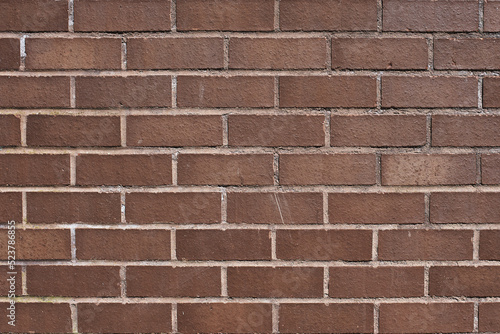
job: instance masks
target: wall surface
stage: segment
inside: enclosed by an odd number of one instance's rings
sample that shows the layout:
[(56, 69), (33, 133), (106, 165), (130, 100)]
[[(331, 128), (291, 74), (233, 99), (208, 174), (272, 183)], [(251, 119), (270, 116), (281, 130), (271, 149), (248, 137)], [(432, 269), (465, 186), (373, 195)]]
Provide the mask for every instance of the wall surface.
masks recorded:
[[(415, 333), (500, 332), (500, 1), (483, 0), (1, 0), (0, 5), (0, 225), (0, 332), (75, 333), (177, 332), (182, 333)], [(15, 327), (9, 324), (9, 287), (16, 292)], [(16, 262), (8, 269), (9, 252), (15, 252)]]

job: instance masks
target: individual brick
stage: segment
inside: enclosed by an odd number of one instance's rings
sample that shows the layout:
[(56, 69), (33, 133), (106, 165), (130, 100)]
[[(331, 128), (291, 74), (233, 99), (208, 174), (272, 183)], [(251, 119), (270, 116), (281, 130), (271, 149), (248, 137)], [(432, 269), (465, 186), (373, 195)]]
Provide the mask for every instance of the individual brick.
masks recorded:
[(160, 230), (113, 230), (91, 229), (76, 229), (76, 258), (83, 260), (105, 260), (128, 261), (155, 260), (170, 260), (170, 231)]
[(426, 144), (426, 117), (422, 115), (333, 115), (330, 122), (331, 130), (331, 139), (330, 141), (332, 146), (369, 146), (374, 147), (397, 146), (421, 146)]
[(480, 332), (498, 332), (500, 329), (500, 303), (480, 303), (479, 306), (479, 328), (478, 328)]
[(13, 115), (0, 115), (0, 147), (11, 146), (21, 146), (21, 134), (20, 117)]
[(273, 156), (270, 154), (180, 154), (178, 157), (178, 184), (183, 185), (272, 185), (274, 176), (273, 167)]
[(278, 259), (289, 260), (339, 261), (370, 261), (372, 258), (372, 232), (367, 230), (285, 230), (279, 229), (276, 233), (276, 255)]
[(500, 207), (500, 193), (475, 193), (432, 193), (430, 201), (430, 221), (433, 223), (500, 223), (500, 212), (497, 207)]
[(57, 154), (4, 154), (0, 156), (0, 184), (14, 186), (43, 186), (66, 185), (70, 184), (70, 162), (69, 155)]
[(228, 192), (227, 197), (227, 222), (232, 223), (261, 224), (314, 224), (323, 223), (323, 215), (322, 194), (318, 193), (254, 193), (247, 192), (243, 193), (235, 192)]
[[(16, 250), (15, 255), (16, 259), (21, 260), (71, 260), (71, 241), (70, 230), (54, 229), (47, 230), (37, 229), (17, 229), (15, 233), (15, 246)], [(0, 258), (7, 260), (9, 234), (7, 229), (1, 230), (0, 249), (2, 252)]]
[(491, 0), (484, 3), (484, 32), (500, 32), (500, 2), (495, 0)]
[(17, 193), (13, 192), (2, 192), (0, 195), (0, 203), (3, 203), (0, 207), (0, 222), (6, 223), (9, 221), (14, 221), (19, 224), (22, 220), (22, 193), (20, 192)]
[(426, 39), (422, 38), (332, 38), (332, 67), (338, 69), (373, 69), (388, 70), (427, 69), (428, 57), (428, 48)]
[(474, 319), (473, 303), (457, 303), (452, 303), (384, 303), (380, 304), (380, 316), (379, 321), (380, 331), (384, 333), (444, 333), (467, 332), (472, 332)]
[[(70, 305), (65, 303), (52, 303), (42, 302), (28, 303), (16, 302), (15, 307), (15, 327), (9, 324), (10, 318), (6, 318), (0, 324), (0, 331), (5, 332), (11, 332), (13, 331), (23, 333), (35, 332), (52, 333), (68, 333), (72, 332), (72, 323)], [(1, 310), (6, 310), (11, 305), (8, 303), (0, 303)]]
[(329, 30), (327, 31), (358, 31), (371, 30), (373, 31), (377, 29), (377, 4), (375, 0), (355, 0), (347, 2), (339, 0), (285, 0), (280, 3), (280, 26), (281, 30), (315, 31)]
[(271, 260), (271, 245), (270, 232), (267, 230), (177, 230), (176, 234), (177, 250), (177, 257), (181, 260), (192, 260), (196, 261), (209, 260)]
[(498, 278), (500, 275), (500, 267), (492, 266), (467, 267), (461, 266), (455, 267), (447, 266), (430, 267), (429, 276), (429, 294), (433, 296), (456, 296), (485, 297), (500, 296), (500, 282)]
[(326, 38), (231, 38), (229, 42), (229, 68), (238, 69), (324, 69), (327, 65), (327, 42)]
[(314, 185), (318, 184), (333, 185), (368, 185), (375, 184), (375, 156), (372, 154), (280, 154), (279, 174), (280, 184), (287, 185)]
[(478, 31), (479, 23), (478, 6), (477, 1), (471, 0), (451, 0), (441, 1), (425, 0), (417, 1), (395, 0), (385, 0), (383, 3), (383, 31), (401, 31), (405, 32), (410, 31), (438, 31), (451, 32)]
[(176, 267), (142, 266), (129, 266), (126, 273), (127, 283), (127, 295), (131, 297), (218, 297), (221, 293), (221, 270), (217, 267)]
[(222, 38), (132, 38), (127, 40), (127, 69), (221, 69), (224, 65), (224, 42)]
[(121, 108), (160, 107), (171, 107), (171, 76), (158, 75), (154, 76), (102, 77), (76, 77), (76, 106), (79, 108)]
[(330, 223), (374, 224), (416, 224), (425, 222), (425, 207), (424, 194), (413, 193), (331, 193), (328, 195), (329, 215)]
[[(483, 106), (486, 108), (496, 108), (500, 107), (500, 100), (499, 96), (500, 88), (500, 79), (495, 77), (487, 77), (483, 79)], [(498, 131), (496, 134), (498, 135)]]
[(121, 69), (121, 39), (117, 38), (26, 38), (26, 68), (36, 70), (45, 70), (52, 69), (59, 70), (82, 69)]
[(500, 117), (491, 115), (472, 116), (458, 115), (432, 115), (432, 146), (500, 146), (500, 134), (498, 130), (500, 126)]
[(387, 230), (379, 231), (378, 238), (378, 260), (395, 261), (449, 261), (472, 260), (473, 252), (473, 243), (472, 245), (473, 233), (471, 230), (414, 230)]
[[(16, 38), (0, 38), (0, 70), (18, 70), (20, 65), (20, 59), (21, 55), (20, 48), (20, 40)], [(0, 4), (0, 8), (2, 8), (2, 4)]]
[(91, 1), (79, 0), (74, 2), (74, 30), (91, 32), (96, 31), (108, 31), (112, 32), (131, 31), (169, 31), (171, 27), (170, 16), (170, 2), (161, 0), (140, 0), (136, 1), (104, 0)]
[(446, 77), (440, 76), (428, 77), (406, 76), (388, 76), (382, 78), (382, 107), (387, 108), (435, 108), (458, 107), (477, 107), (477, 78), (469, 77)]
[(29, 296), (54, 296), (77, 297), (120, 297), (120, 284), (119, 267), (101, 266), (28, 266), (26, 270), (27, 280), (27, 291)]
[(178, 31), (197, 30), (247, 31), (272, 31), (274, 28), (274, 0), (268, 0), (180, 0), (177, 4), (177, 27)]
[[(0, 296), (5, 297), (12, 296), (13, 292), (16, 296), (16, 297), (22, 295), (22, 279), (21, 275), (22, 267), (17, 263), (15, 266), (5, 265), (0, 266)], [(14, 280), (12, 280), (12, 276), (16, 276)], [(7, 254), (7, 250), (5, 250), (4, 254)], [(6, 312), (10, 314), (10, 310)], [(13, 272), (16, 274), (11, 274)]]
[(177, 147), (186, 146), (218, 146), (223, 144), (222, 137), (222, 121), (220, 116), (210, 115), (175, 115), (153, 116), (127, 116), (127, 146), (173, 146)]
[(481, 164), (482, 184), (500, 184), (500, 154), (483, 154), (481, 157)]
[(354, 304), (346, 303), (337, 304), (333, 303), (327, 304), (313, 304), (309, 303), (299, 304), (291, 304), (285, 303), (280, 305), (279, 310), (279, 331), (285, 333), (373, 333), (373, 305), (366, 303), (358, 303)]
[(334, 107), (357, 108), (376, 106), (376, 79), (371, 77), (363, 76), (334, 76), (330, 77), (320, 76), (294, 76), (292, 77), (284, 76), (279, 79), (280, 108), (294, 108), (321, 107), (325, 108)]
[(500, 247), (497, 246), (500, 244), (500, 230), (480, 230), (479, 254), (479, 258), (482, 260), (500, 260)]
[(179, 76), (177, 79), (177, 105), (181, 107), (216, 108), (268, 108), (274, 106), (274, 77), (252, 76), (233, 76), (229, 77), (213, 76)]
[(0, 96), (0, 107), (7, 108), (70, 108), (70, 77), (60, 77), (56, 76), (50, 77), (17, 77), (9, 76), (7, 77), (0, 77), (0, 90), (2, 93)]
[(32, 224), (59, 223), (75, 223), (79, 222), (86, 223), (96, 223), (115, 224), (120, 222), (121, 213), (120, 194), (103, 193), (49, 192), (27, 192), (27, 221)]
[(32, 1), (30, 0), (5, 0), (0, 3), (0, 31), (68, 31), (68, 4), (63, 1), (43, 0)]
[(470, 70), (481, 69), (500, 69), (500, 60), (494, 56), (500, 52), (500, 40), (495, 38), (463, 38), (459, 39), (436, 39), (434, 42), (434, 67), (437, 69), (472, 69)]
[(136, 224), (159, 223), (195, 224), (200, 223), (217, 223), (221, 221), (221, 195), (218, 193), (197, 193), (183, 192), (181, 193), (130, 193), (126, 194), (126, 209), (125, 213), (127, 222)]
[(27, 120), (27, 144), (30, 146), (83, 147), (102, 146), (109, 147), (121, 145), (120, 132), (120, 118), (113, 116), (74, 116), (60, 115), (56, 116), (52, 115), (28, 115)]
[(172, 156), (168, 154), (136, 155), (108, 155), (87, 154), (76, 156), (76, 185), (125, 185), (129, 186), (140, 185), (165, 185), (172, 184)]

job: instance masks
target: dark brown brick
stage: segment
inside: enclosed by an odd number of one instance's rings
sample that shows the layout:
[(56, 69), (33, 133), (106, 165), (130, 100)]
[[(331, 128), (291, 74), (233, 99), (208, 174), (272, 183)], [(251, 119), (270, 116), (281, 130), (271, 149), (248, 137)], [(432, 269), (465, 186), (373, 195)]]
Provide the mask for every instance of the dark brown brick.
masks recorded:
[(496, 332), (500, 331), (500, 303), (480, 303), (479, 306), (479, 332)]
[(16, 77), (10, 76), (8, 77), (0, 77), (0, 90), (2, 93), (0, 96), (0, 107), (25, 108), (70, 108), (70, 77)]
[(479, 258), (482, 260), (500, 260), (500, 230), (480, 230), (479, 254)]
[[(500, 107), (500, 79), (495, 77), (486, 77), (483, 81), (483, 106), (487, 108), (496, 108)], [(498, 136), (498, 131), (497, 134)]]
[(430, 205), (430, 219), (432, 223), (500, 223), (500, 212), (498, 209), (500, 206), (500, 193), (479, 193), (435, 193), (431, 194)]
[(0, 207), (0, 223), (5, 224), (9, 221), (15, 221), (16, 223), (20, 223), (22, 219), (22, 193), (6, 192), (4, 193), (0, 193), (0, 203), (3, 203)]
[(500, 126), (500, 117), (491, 115), (472, 116), (456, 115), (432, 115), (432, 146), (500, 146), (500, 133), (498, 129)]
[(481, 164), (482, 184), (500, 184), (500, 154), (483, 154), (481, 157)]
[(429, 294), (433, 296), (458, 296), (481, 297), (500, 296), (500, 282), (497, 277), (500, 277), (500, 267), (492, 266), (468, 267), (459, 266), (459, 267), (444, 266), (431, 267), (429, 273)]
[[(17, 260), (67, 260), (71, 259), (71, 239), (69, 230), (49, 229), (51, 230), (33, 229), (17, 229), (15, 233), (15, 255)], [(0, 258), (7, 261), (8, 239), (9, 241), (7, 229), (1, 230), (0, 249), (1, 253)]]
[[(45, 302), (39, 303), (28, 303), (16, 302), (15, 307), (15, 327), (8, 324), (9, 318), (4, 319), (0, 324), (0, 331), (7, 333), (8, 332), (31, 333), (72, 333), (72, 325), (70, 305), (65, 303), (49, 303)], [(7, 303), (0, 303), (0, 308), (5, 311), (10, 305)]]
[(434, 41), (434, 67), (437, 69), (494, 69), (500, 69), (500, 60), (494, 56), (500, 52), (500, 40), (493, 38), (463, 38), (459, 39), (438, 39)]
[[(0, 38), (0, 70), (18, 70), (20, 65), (20, 59), (21, 55), (20, 48), (20, 40), (16, 38)], [(2, 8), (2, 4), (0, 2), (0, 8)], [(2, 15), (0, 13), (0, 18)]]
[(23, 186), (39, 186), (68, 185), (70, 176), (70, 162), (69, 155), (43, 154), (4, 154), (0, 156), (0, 185)]
[(21, 135), (20, 118), (15, 115), (0, 115), (0, 146), (4, 147), (7, 146), (21, 146)]
[(0, 31), (68, 31), (68, 3), (63, 1), (43, 0), (31, 1), (33, 0), (3, 0), (0, 4)]
[(500, 2), (493, 0), (489, 0), (484, 3), (484, 31), (489, 32), (500, 32)]
[[(22, 281), (21, 274), (22, 268), (18, 263), (14, 266), (6, 265), (0, 266), (0, 296), (6, 296), (14, 294), (18, 296), (22, 295)], [(15, 276), (13, 281), (12, 276)], [(7, 253), (5, 250), (5, 254)]]

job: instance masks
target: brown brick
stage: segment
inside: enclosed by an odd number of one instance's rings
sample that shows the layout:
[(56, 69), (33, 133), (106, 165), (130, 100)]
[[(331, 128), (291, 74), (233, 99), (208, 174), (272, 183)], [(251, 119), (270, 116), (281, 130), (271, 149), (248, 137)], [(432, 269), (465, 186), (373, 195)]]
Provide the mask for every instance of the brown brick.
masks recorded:
[(336, 185), (354, 185), (358, 184), (365, 185), (375, 184), (375, 156), (371, 154), (281, 154), (279, 158), (279, 170), (280, 184), (289, 185), (313, 185), (317, 184)]
[(444, 1), (424, 0), (417, 1), (395, 0), (385, 0), (383, 3), (383, 29), (386, 31), (401, 31), (405, 32), (410, 31), (455, 31), (459, 32), (464, 31), (478, 31), (479, 22), (478, 7), (477, 1), (473, 0), (448, 0)]
[(375, 268), (371, 267), (334, 267), (330, 269), (329, 296), (335, 298), (361, 298), (384, 297), (422, 297), (424, 294), (424, 267), (379, 267)]
[(498, 209), (500, 206), (500, 193), (475, 193), (432, 193), (430, 201), (430, 219), (432, 223), (500, 223), (500, 212)]
[(500, 303), (480, 303), (479, 306), (479, 332), (500, 332)]
[(62, 69), (66, 70), (73, 69), (121, 69), (121, 40), (118, 38), (28, 38), (26, 41), (26, 68), (35, 70), (48, 69)]
[(170, 260), (170, 231), (160, 230), (118, 230), (78, 229), (76, 232), (76, 255), (77, 259), (90, 260), (115, 260), (119, 261), (124, 260), (129, 261), (152, 260)]
[(250, 76), (234, 76), (228, 77), (214, 76), (210, 77), (204, 76), (179, 76), (177, 79), (177, 106), (182, 107), (219, 108), (235, 108), (239, 107), (246, 108), (262, 108), (274, 106), (274, 77)]
[(480, 230), (479, 254), (479, 258), (482, 260), (500, 260), (500, 230)]
[(483, 154), (481, 157), (481, 162), (482, 184), (500, 184), (500, 154)]
[(66, 146), (77, 147), (108, 146), (121, 146), (120, 131), (120, 117), (108, 116), (74, 116), (60, 115), (56, 116), (50, 115), (28, 115), (27, 122), (27, 144), (30, 146), (53, 146), (62, 147)]
[(178, 157), (178, 184), (185, 185), (191, 184), (196, 185), (273, 185), (273, 156), (270, 154), (180, 154)]
[(178, 318), (178, 331), (184, 333), (198, 333), (202, 332), (211, 333), (272, 333), (272, 304), (250, 303), (201, 303), (197, 304), (179, 303), (177, 312)]
[(114, 31), (118, 32), (125, 31), (169, 31), (171, 26), (170, 19), (170, 2), (162, 0), (141, 0), (133, 1), (107, 0), (89, 1), (79, 0), (74, 2), (74, 27), (75, 31)]
[[(4, 319), (0, 324), (0, 331), (7, 333), (7, 332), (34, 333), (72, 333), (72, 325), (70, 305), (65, 303), (49, 303), (45, 302), (39, 303), (26, 303), (16, 302), (15, 307), (15, 327), (7, 323), (12, 319), (8, 318)], [(6, 310), (10, 305), (7, 303), (0, 303), (1, 310)]]
[(427, 41), (423, 38), (332, 38), (332, 67), (339, 69), (379, 69), (384, 70), (427, 69), (428, 58)]
[(325, 30), (334, 31), (350, 31), (376, 30), (377, 26), (377, 2), (374, 0), (354, 0), (347, 2), (339, 0), (285, 0), (280, 3), (280, 28), (283, 30), (294, 30), (317, 31)]
[(376, 78), (361, 76), (334, 76), (330, 77), (320, 76), (298, 76), (288, 77), (284, 76), (279, 78), (280, 88), (280, 107), (300, 108), (313, 107), (344, 107), (348, 108), (365, 107), (375, 107), (376, 103)]
[(276, 251), (278, 259), (289, 260), (323, 260), (334, 261), (338, 260), (345, 261), (370, 261), (372, 257), (372, 232), (367, 230), (281, 230), (277, 230), (276, 243)]
[[(22, 282), (21, 273), (22, 269), (21, 265), (17, 264), (15, 266), (7, 265), (0, 266), (0, 296), (6, 296), (14, 294), (18, 296), (22, 295)], [(12, 276), (15, 276), (13, 281)], [(4, 252), (7, 254), (7, 251)]]
[(171, 304), (159, 303), (129, 303), (125, 304), (119, 303), (101, 303), (97, 304), (79, 303), (77, 307), (78, 321), (78, 331), (88, 333), (127, 333), (131, 332), (138, 333), (148, 333), (171, 332)]
[(380, 313), (379, 324), (381, 333), (442, 333), (465, 332), (472, 332), (474, 319), (473, 303), (402, 303), (388, 304), (384, 303), (380, 305)]
[(327, 42), (326, 38), (231, 38), (229, 44), (229, 68), (240, 69), (322, 69), (326, 68), (327, 54)]
[(181, 260), (271, 260), (271, 245), (270, 232), (267, 230), (179, 230), (176, 232), (177, 252), (177, 257)]
[(472, 77), (427, 77), (405, 76), (390, 76), (382, 78), (382, 107), (411, 108), (434, 108), (457, 107), (477, 107), (477, 79)]
[(74, 193), (46, 192), (27, 192), (27, 218), (28, 222), (33, 224), (46, 223), (74, 223), (78, 222), (87, 223), (96, 223), (115, 224), (120, 222), (120, 194), (100, 193)]
[(382, 180), (382, 185), (451, 185), (472, 184), (476, 183), (476, 154), (401, 154), (387, 155), (383, 154), (381, 158)]
[(445, 266), (441, 267), (431, 267), (429, 273), (429, 294), (433, 296), (460, 296), (481, 297), (500, 296), (500, 282), (497, 278), (500, 277), (500, 267), (492, 266), (468, 267), (458, 266), (460, 267), (453, 267)]
[[(18, 228), (15, 233), (15, 246), (16, 250), (15, 255), (17, 260), (67, 260), (71, 259), (71, 239), (69, 230), (49, 229), (51, 230), (33, 229), (24, 230)], [(8, 240), (8, 229), (1, 230), (0, 249), (1, 253), (0, 258), (7, 260)]]
[(3, 0), (0, 4), (0, 31), (68, 31), (68, 3), (63, 1), (43, 0), (32, 1), (30, 0)]
[(157, 76), (147, 76), (141, 77), (137, 76), (119, 77), (76, 77), (76, 106), (79, 108), (117, 108), (121, 107), (128, 108), (153, 107), (171, 107), (171, 77), (159, 75)]
[(17, 223), (20, 223), (22, 219), (22, 193), (6, 192), (4, 193), (0, 193), (0, 203), (3, 203), (0, 207), (0, 222), (4, 224), (8, 222), (13, 220)]
[(140, 185), (167, 185), (172, 183), (172, 158), (170, 154), (138, 155), (98, 155), (87, 154), (77, 156), (76, 161), (76, 185), (125, 185), (129, 186)]
[(500, 2), (494, 0), (490, 0), (484, 3), (484, 31), (489, 32), (500, 32)]
[(371, 146), (375, 147), (394, 146), (421, 146), (426, 144), (426, 117), (423, 115), (350, 115), (346, 116), (336, 115), (331, 117), (331, 146)]
[(126, 196), (126, 218), (127, 222), (136, 224), (155, 223), (178, 223), (176, 224), (191, 223), (217, 223), (221, 221), (221, 195), (218, 193), (195, 193), (183, 192), (181, 193), (128, 193)]
[(7, 146), (21, 146), (21, 136), (20, 117), (13, 115), (0, 115), (0, 146), (4, 147)]
[(217, 267), (169, 267), (147, 266), (136, 266), (132, 267), (127, 267), (126, 278), (127, 276), (127, 295), (131, 297), (218, 297), (221, 293), (221, 270)]
[(274, 28), (274, 0), (180, 0), (177, 4), (177, 28), (179, 31), (194, 30), (211, 30), (234, 31), (272, 31)]
[(438, 39), (434, 41), (434, 67), (437, 69), (487, 69), (500, 69), (500, 60), (494, 56), (500, 52), (500, 40), (493, 38), (463, 38), (459, 39)]
[(395, 261), (415, 260), (432, 261), (447, 261), (472, 260), (473, 250), (472, 240), (474, 233), (470, 230), (462, 230), (458, 231), (448, 230), (415, 230), (395, 230), (379, 231), (378, 238), (378, 257), (380, 260)]
[(500, 146), (500, 133), (498, 130), (500, 126), (500, 117), (491, 115), (472, 116), (458, 115), (432, 115), (432, 146)]
[[(20, 65), (20, 40), (16, 38), (0, 38), (0, 70), (18, 70)], [(0, 8), (2, 8), (2, 4), (0, 4)]]
[(349, 303), (335, 304), (315, 304), (305, 303), (303, 304), (280, 304), (279, 311), (279, 331), (285, 333), (368, 333), (373, 333), (373, 305), (364, 303), (348, 304)]
[(127, 146), (218, 146), (223, 144), (222, 139), (222, 121), (220, 116), (204, 115), (178, 115), (174, 116), (127, 116)]
[(27, 291), (30, 296), (56, 296), (79, 297), (103, 297), (120, 296), (120, 284), (119, 267), (93, 266), (28, 266), (26, 270), (27, 280)]
[[(483, 106), (487, 108), (496, 108), (500, 107), (500, 79), (495, 77), (488, 77), (483, 79)], [(496, 133), (498, 137), (498, 130)]]
[(328, 195), (329, 209), (329, 215), (330, 223), (350, 223), (373, 224), (410, 224), (423, 223), (425, 220), (425, 211), (424, 194), (412, 193), (331, 193)]
[(25, 108), (70, 108), (70, 81), (69, 77), (10, 77), (0, 77), (0, 90), (2, 93), (0, 96), (0, 107)]
[(301, 298), (315, 297), (320, 298), (323, 294), (323, 268), (319, 267), (237, 267), (229, 267), (227, 270), (227, 275), (228, 293), (229, 297), (252, 297), (271, 298), (278, 297)]
[(232, 223), (261, 224), (314, 224), (323, 223), (323, 215), (322, 194), (318, 193), (246, 193), (229, 192), (227, 195), (227, 222)]
[(3, 185), (27, 186), (31, 185), (35, 186), (68, 185), (70, 176), (70, 162), (69, 155), (43, 154), (2, 154), (0, 160), (0, 184)]

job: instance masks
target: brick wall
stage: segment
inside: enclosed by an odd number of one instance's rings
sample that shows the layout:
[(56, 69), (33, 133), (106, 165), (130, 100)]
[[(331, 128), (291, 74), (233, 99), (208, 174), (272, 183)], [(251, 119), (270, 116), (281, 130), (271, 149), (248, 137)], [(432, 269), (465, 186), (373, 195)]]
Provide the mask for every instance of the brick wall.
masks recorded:
[[(500, 332), (500, 1), (490, 0), (80, 0), (5, 0), (0, 2), (0, 205), (1, 231), (0, 332), (181, 332), (381, 333)], [(7, 325), (7, 221), (16, 221), (17, 327)]]

